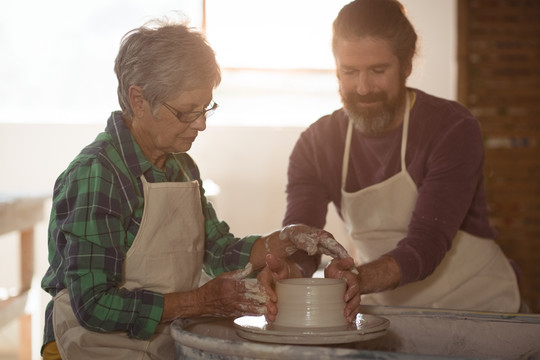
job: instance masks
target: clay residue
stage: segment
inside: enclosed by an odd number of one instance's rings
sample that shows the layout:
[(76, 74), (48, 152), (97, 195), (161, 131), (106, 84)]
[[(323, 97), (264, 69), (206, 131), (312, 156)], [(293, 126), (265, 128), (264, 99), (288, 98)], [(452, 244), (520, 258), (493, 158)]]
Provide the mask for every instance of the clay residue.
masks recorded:
[(250, 275), (253, 271), (253, 266), (251, 263), (247, 263), (244, 269), (232, 275), (232, 278), (238, 280), (244, 279), (245, 278)]
[[(246, 291), (243, 295), (245, 301), (256, 305), (256, 313), (260, 315), (266, 314), (266, 306), (260, 306), (265, 304), (269, 301), (269, 297), (266, 292), (264, 287), (255, 279), (244, 279), (240, 281)], [(246, 312), (248, 311), (247, 305), (243, 304), (239, 304), (241, 309)]]

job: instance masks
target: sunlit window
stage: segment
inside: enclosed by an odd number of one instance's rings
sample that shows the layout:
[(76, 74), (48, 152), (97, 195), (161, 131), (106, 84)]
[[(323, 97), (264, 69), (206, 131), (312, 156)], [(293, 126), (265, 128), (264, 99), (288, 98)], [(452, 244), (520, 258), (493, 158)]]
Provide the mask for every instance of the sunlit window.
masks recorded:
[(331, 21), (346, 1), (330, 0), (272, 0), (162, 0), (158, 1), (136, 0), (100, 0), (88, 1), (56, 0), (50, 1), (29, 0), (3, 2), (0, 6), (0, 75), (2, 79), (0, 90), (0, 122), (15, 123), (104, 123), (110, 112), (119, 108), (116, 95), (116, 79), (112, 68), (120, 39), (127, 31), (155, 17), (174, 15), (174, 11), (182, 11), (191, 21), (191, 25), (201, 29), (203, 25), (203, 4), (205, 8), (207, 36), (223, 69), (223, 83), (215, 92), (215, 100), (220, 103), (220, 110), (209, 121), (209, 125), (273, 125), (277, 126), (306, 125), (339, 106), (330, 45)]
[(252, 0), (206, 0), (207, 35), (217, 53), (221, 65), (225, 68), (293, 69), (334, 69), (333, 59), (330, 51), (331, 31), (331, 24), (341, 7), (349, 1), (329, 0), (274, 0), (270, 1)]
[[(112, 69), (121, 37), (128, 31), (155, 17), (176, 16), (174, 11), (180, 11), (190, 19), (192, 26), (204, 29), (223, 69), (223, 80), (214, 97), (221, 106), (207, 125), (236, 125), (305, 126), (340, 106), (330, 44), (332, 22), (339, 10), (348, 0), (101, 0), (84, 1), (63, 0), (0, 1), (0, 123), (105, 123), (110, 112), (119, 108), (116, 93), (116, 78)], [(420, 36), (420, 58), (408, 83), (443, 97), (455, 98), (455, 0), (403, 0)]]
[(236, 0), (206, 0), (207, 36), (217, 54), (218, 60), (223, 69), (223, 82), (216, 92), (216, 98), (223, 105), (213, 121), (236, 125), (304, 126), (340, 106), (334, 69), (334, 62), (331, 51), (331, 24), (341, 7), (349, 1), (327, 0), (276, 0), (272, 1)]

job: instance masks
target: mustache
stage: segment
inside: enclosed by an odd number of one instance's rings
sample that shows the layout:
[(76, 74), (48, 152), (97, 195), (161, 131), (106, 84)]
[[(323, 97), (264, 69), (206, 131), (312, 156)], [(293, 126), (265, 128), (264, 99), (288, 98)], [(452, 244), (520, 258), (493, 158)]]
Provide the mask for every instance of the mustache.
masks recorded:
[(385, 101), (387, 98), (386, 94), (383, 92), (374, 93), (370, 93), (365, 95), (360, 95), (356, 93), (352, 92), (348, 92), (345, 96), (346, 101), (350, 103), (356, 103), (361, 102), (368, 103), (372, 102)]

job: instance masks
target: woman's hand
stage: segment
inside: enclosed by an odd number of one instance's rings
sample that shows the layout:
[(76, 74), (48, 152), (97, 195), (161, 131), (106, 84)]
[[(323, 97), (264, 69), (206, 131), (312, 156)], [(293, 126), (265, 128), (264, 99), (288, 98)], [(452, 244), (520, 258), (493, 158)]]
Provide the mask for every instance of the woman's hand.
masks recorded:
[(340, 259), (333, 259), (325, 269), (325, 277), (343, 279), (347, 282), (347, 288), (344, 299), (346, 303), (344, 314), (348, 322), (352, 322), (360, 311), (361, 294), (358, 273), (355, 267), (354, 260), (350, 257), (346, 258)]
[(164, 305), (161, 322), (166, 322), (185, 317), (202, 316), (235, 317), (245, 315), (259, 315), (267, 313), (268, 296), (264, 287), (255, 279), (246, 279), (246, 276), (250, 275), (252, 271), (252, 267), (249, 263), (245, 269), (221, 274), (217, 277), (209, 281), (199, 288), (190, 291), (164, 294)]
[[(345, 248), (338, 242), (333, 237), (329, 232), (316, 228), (304, 225), (296, 224), (294, 225), (289, 225), (279, 230), (260, 238), (260, 243), (264, 244), (264, 249), (259, 246), (254, 246), (255, 252), (264, 251), (265, 255), (269, 253), (280, 259), (284, 259), (293, 254), (299, 250), (304, 250), (308, 255), (325, 254), (335, 258), (345, 258), (349, 256)], [(265, 263), (267, 259), (259, 259), (258, 262), (250, 261), (256, 263)], [(252, 249), (252, 256), (254, 251)]]
[(349, 255), (344, 247), (338, 242), (334, 238), (329, 232), (316, 228), (299, 224), (285, 226), (280, 232), (279, 237), (282, 241), (290, 241), (294, 247), (293, 253), (298, 249), (306, 251), (308, 255), (323, 254), (328, 255), (334, 258), (347, 258)]
[(261, 315), (267, 313), (267, 303), (269, 298), (264, 287), (255, 279), (245, 279), (251, 272), (251, 263), (245, 269), (221, 274), (208, 282), (199, 289), (201, 303), (204, 307), (203, 314), (214, 316), (226, 316)]

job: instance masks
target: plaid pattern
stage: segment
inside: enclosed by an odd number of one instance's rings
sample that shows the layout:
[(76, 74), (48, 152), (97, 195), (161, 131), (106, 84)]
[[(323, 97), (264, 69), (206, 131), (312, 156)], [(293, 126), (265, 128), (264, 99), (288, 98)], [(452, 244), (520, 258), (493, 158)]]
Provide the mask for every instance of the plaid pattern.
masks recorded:
[[(42, 288), (53, 297), (64, 288), (68, 289), (72, 304), (85, 327), (98, 332), (125, 331), (129, 336), (140, 339), (148, 339), (153, 333), (161, 317), (163, 306), (163, 294), (145, 290), (128, 291), (120, 288), (123, 282), (123, 260), (139, 229), (144, 206), (143, 189), (140, 177), (143, 173), (148, 182), (187, 181), (180, 165), (191, 179), (198, 180), (201, 185), (202, 205), (205, 221), (205, 246), (204, 269), (209, 274), (215, 276), (223, 272), (241, 269), (247, 264), (253, 242), (260, 236), (254, 235), (239, 239), (229, 232), (229, 225), (219, 221), (211, 204), (205, 198), (198, 168), (191, 157), (186, 154), (170, 155), (166, 163), (166, 174), (148, 161), (124, 124), (120, 112), (113, 112), (108, 121), (106, 130), (97, 136), (96, 140), (82, 151), (59, 177), (55, 185), (49, 225), (49, 260), (50, 266), (42, 280)], [(45, 318), (44, 344), (54, 340), (54, 335), (51, 318), (53, 306), (52, 300), (47, 306)]]

